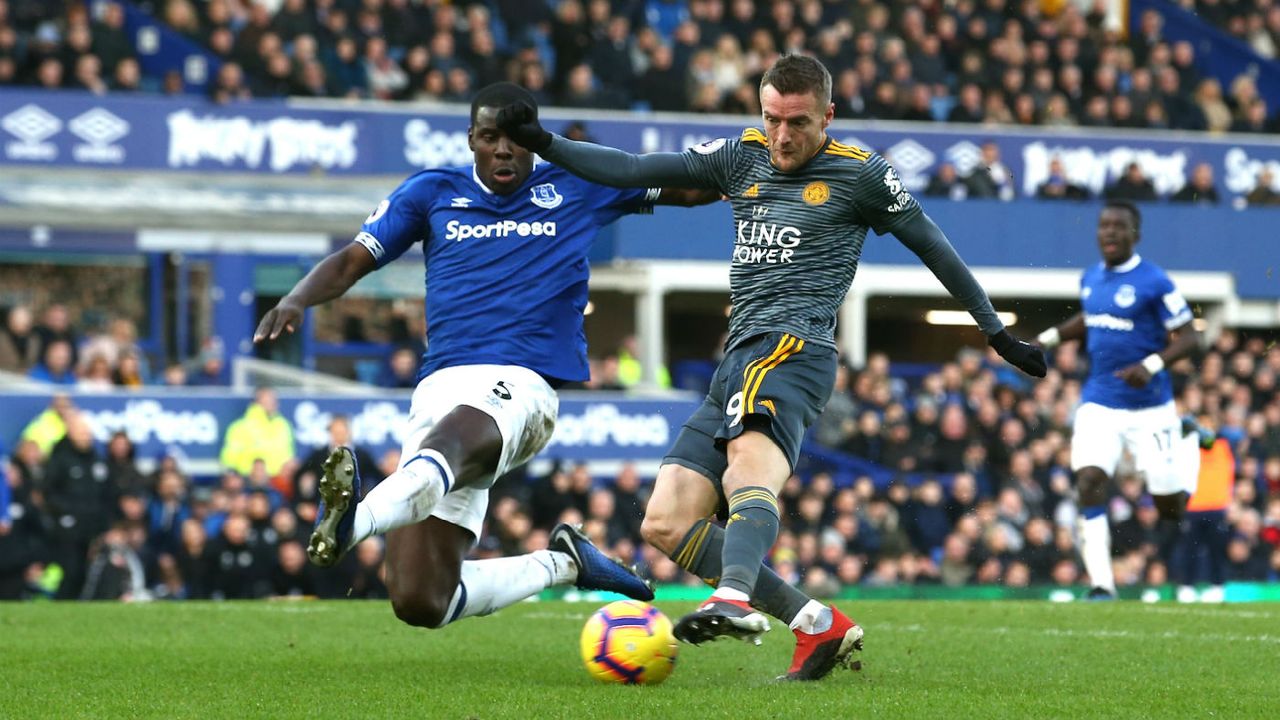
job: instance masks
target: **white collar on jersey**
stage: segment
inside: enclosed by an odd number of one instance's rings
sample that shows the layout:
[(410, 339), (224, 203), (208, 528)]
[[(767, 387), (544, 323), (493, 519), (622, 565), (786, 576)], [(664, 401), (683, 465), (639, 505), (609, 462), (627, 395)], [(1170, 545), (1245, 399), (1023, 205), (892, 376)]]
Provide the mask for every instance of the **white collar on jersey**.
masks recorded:
[(473, 164), (472, 169), (473, 180), (486, 194), (493, 195), (493, 191), (487, 187), (479, 177), (475, 164)]
[(1126, 273), (1136, 268), (1141, 261), (1140, 254), (1134, 253), (1129, 260), (1115, 267), (1108, 267), (1103, 263), (1105, 269), (1111, 272), (1118, 273)]

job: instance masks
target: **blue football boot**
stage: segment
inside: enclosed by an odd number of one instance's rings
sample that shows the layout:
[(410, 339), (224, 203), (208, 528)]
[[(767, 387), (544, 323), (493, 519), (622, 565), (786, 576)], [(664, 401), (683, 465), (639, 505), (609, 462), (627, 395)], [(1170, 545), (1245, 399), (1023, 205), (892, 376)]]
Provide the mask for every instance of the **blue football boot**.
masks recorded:
[(337, 563), (349, 548), (353, 528), (355, 513), (362, 489), (358, 466), (354, 455), (348, 447), (339, 447), (332, 452), (323, 464), (323, 474), (319, 482), (320, 505), (317, 509), (317, 518), (307, 549), (308, 556), (314, 564), (323, 567), (330, 567)]
[(654, 597), (653, 590), (646, 581), (639, 577), (634, 568), (630, 568), (600, 551), (579, 527), (560, 522), (551, 532), (547, 549), (568, 554), (578, 567), (578, 576), (575, 584), (579, 589), (615, 592), (640, 601), (651, 601)]

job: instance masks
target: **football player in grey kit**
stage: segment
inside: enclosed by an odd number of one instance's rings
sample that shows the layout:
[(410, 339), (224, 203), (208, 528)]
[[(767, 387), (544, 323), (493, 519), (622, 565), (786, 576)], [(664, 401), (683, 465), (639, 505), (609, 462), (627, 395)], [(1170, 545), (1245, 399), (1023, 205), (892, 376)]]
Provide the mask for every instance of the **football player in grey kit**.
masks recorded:
[[(838, 360), (834, 337), (836, 314), (852, 281), (868, 229), (892, 234), (917, 254), (956, 299), (968, 309), (999, 355), (1025, 372), (1043, 377), (1046, 367), (1041, 350), (1008, 334), (986, 295), (939, 228), (924, 213), (885, 160), (873, 152), (835, 142), (825, 132), (833, 116), (830, 75), (818, 60), (791, 54), (778, 60), (763, 76), (760, 92), (764, 129), (747, 128), (740, 136), (714, 140), (680, 153), (634, 155), (610, 148), (570, 141), (541, 129), (532, 110), (516, 102), (499, 112), (498, 123), (516, 141), (551, 162), (594, 182), (621, 187), (668, 185), (717, 189), (731, 200), (734, 218), (729, 338), (707, 398), (684, 427), (662, 466), (641, 527), (645, 539), (716, 589), (707, 602), (677, 623), (676, 637), (695, 644), (724, 635), (755, 640), (769, 627), (761, 610), (788, 623), (798, 639), (787, 678), (801, 680), (821, 679), (838, 664), (852, 664), (852, 653), (861, 648), (863, 629), (836, 609), (810, 599), (761, 564), (780, 527), (776, 495), (795, 468), (804, 431), (818, 416), (830, 395)], [(723, 530), (710, 522), (723, 494), (730, 517)]]

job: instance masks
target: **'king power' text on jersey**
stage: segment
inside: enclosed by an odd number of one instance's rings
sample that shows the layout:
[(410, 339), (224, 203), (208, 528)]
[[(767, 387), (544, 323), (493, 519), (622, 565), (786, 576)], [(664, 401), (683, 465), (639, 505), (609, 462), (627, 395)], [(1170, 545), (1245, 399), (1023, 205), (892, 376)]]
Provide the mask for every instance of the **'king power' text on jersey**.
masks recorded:
[(793, 334), (809, 342), (833, 345), (836, 314), (853, 279), (868, 228), (884, 235), (923, 211), (892, 169), (880, 155), (829, 140), (806, 165), (794, 172), (783, 172), (771, 165), (767, 139), (762, 131), (749, 127), (739, 137), (713, 140), (685, 151), (685, 161), (693, 177), (730, 197), (734, 218), (734, 247), (731, 270), (731, 303), (728, 348), (762, 332), (777, 331)]
[(1168, 371), (1161, 371), (1143, 388), (1133, 388), (1114, 375), (1116, 371), (1140, 362), (1149, 355), (1164, 350), (1168, 343), (1167, 333), (1193, 320), (1191, 310), (1164, 270), (1135, 254), (1129, 261), (1113, 268), (1101, 263), (1087, 270), (1081, 279), (1081, 298), (1086, 328), (1086, 345), (1090, 363), (1089, 373), (1082, 392), (1082, 401), (1120, 409), (1137, 409), (1162, 405), (1172, 400), (1172, 390)]
[(408, 178), (368, 217), (355, 240), (369, 250), (381, 268), (422, 239), (426, 271), (427, 350), (420, 376), (451, 366), (478, 364), (521, 365), (555, 381), (582, 381), (589, 378), (582, 315), (588, 299), (588, 251), (599, 230), (622, 215), (650, 210), (658, 191), (639, 189), (616, 189), (590, 183), (549, 164), (539, 164), (520, 188), (507, 196), (491, 193), (480, 181), (473, 166), (425, 170)]

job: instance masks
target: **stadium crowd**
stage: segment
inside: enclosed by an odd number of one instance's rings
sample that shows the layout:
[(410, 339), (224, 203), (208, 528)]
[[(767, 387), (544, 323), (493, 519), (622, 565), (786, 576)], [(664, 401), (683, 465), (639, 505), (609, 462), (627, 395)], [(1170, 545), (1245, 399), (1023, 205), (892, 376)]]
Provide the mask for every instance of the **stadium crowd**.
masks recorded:
[[(208, 96), (220, 103), (255, 97), (309, 96), (468, 102), (476, 89), (497, 80), (508, 79), (526, 86), (542, 104), (576, 108), (643, 109), (756, 115), (758, 78), (781, 52), (810, 51), (832, 70), (837, 117), (1030, 125), (1176, 129), (1256, 133), (1275, 132), (1275, 116), (1247, 73), (1225, 86), (1202, 72), (1193, 43), (1165, 40), (1159, 14), (1145, 13), (1129, 37), (1106, 27), (1103, 1), (1082, 11), (1077, 3), (1033, 0), (920, 0), (891, 3), (868, 0), (206, 0), (138, 0), (135, 4), (182, 36), (202, 46), (218, 68)], [(144, 78), (127, 34), (123, 9), (113, 0), (89, 4), (59, 0), (0, 0), (0, 83), (107, 92), (187, 92), (178, 70), (162, 78)], [(1262, 57), (1274, 57), (1280, 42), (1280, 11), (1270, 2), (1183, 1), (1183, 5), (1248, 43)]]
[[(971, 348), (914, 383), (894, 375), (888, 357), (874, 354), (864, 368), (841, 368), (831, 399), (809, 442), (889, 469), (888, 483), (818, 464), (790, 480), (781, 495), (784, 525), (769, 560), (781, 575), (816, 595), (832, 595), (843, 586), (945, 585), (1070, 586), (1085, 582), (1072, 538), (1075, 515), (1068, 464), (1071, 414), (1085, 369), (1074, 346), (1058, 349), (1048, 378), (1034, 384)], [(61, 395), (27, 426), (8, 459), (7, 482), (0, 483), (0, 597), (129, 598), (235, 598), (298, 595), (383, 597), (381, 540), (367, 540), (334, 571), (319, 572), (305, 561), (305, 541), (316, 510), (316, 480), (331, 445), (351, 443), (350, 425), (340, 417), (331, 424), (329, 447), (295, 448), (289, 421), (278, 412), (274, 391), (263, 389), (226, 433), (218, 478), (190, 478), (175, 458), (159, 458), (153, 471), (143, 475), (127, 434), (117, 433), (100, 445), (70, 399)], [(1280, 580), (1280, 400), (1276, 393), (1280, 348), (1224, 331), (1193, 367), (1188, 361), (1174, 367), (1181, 404), (1229, 440), (1239, 461), (1227, 516), (1231, 531), (1224, 564), (1229, 580)], [(550, 528), (560, 520), (583, 521), (592, 537), (660, 582), (696, 582), (640, 540), (639, 529), (648, 486), (632, 466), (604, 479), (569, 458), (544, 477), (506, 476), (496, 485), (486, 532), (475, 552), (481, 558), (543, 548)], [(1157, 550), (1156, 512), (1137, 477), (1121, 475), (1110, 507), (1116, 576), (1121, 586), (1203, 581), (1199, 568), (1166, 567)], [(366, 479), (388, 475), (399, 459), (394, 451), (376, 459), (361, 449), (357, 456)]]

